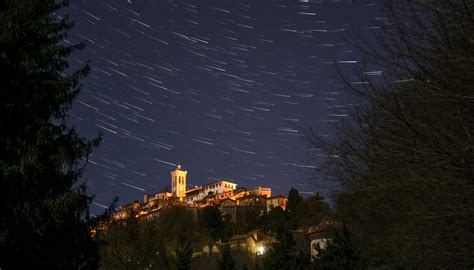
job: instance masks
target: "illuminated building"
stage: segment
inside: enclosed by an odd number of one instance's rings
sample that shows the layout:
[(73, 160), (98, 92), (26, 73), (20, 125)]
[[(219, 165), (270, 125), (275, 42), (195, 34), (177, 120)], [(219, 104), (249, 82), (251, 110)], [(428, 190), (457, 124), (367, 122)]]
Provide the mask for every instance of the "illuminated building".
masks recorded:
[(185, 196), (186, 188), (186, 179), (187, 171), (185, 171), (181, 169), (181, 165), (177, 165), (175, 170), (170, 172), (171, 178), (171, 190), (172, 196), (179, 198), (180, 198), (181, 201)]
[(210, 195), (223, 194), (227, 193), (228, 194), (232, 194), (231, 190), (232, 191), (236, 190), (237, 184), (231, 182), (226, 180), (222, 180), (201, 186), (196, 186), (189, 189), (185, 192), (186, 196), (185, 197), (185, 202), (191, 204), (201, 200)]
[(262, 229), (256, 229), (246, 234), (236, 235), (231, 238), (228, 243), (231, 249), (238, 249), (245, 250), (253, 254), (258, 255), (262, 255), (273, 245), (279, 242), (275, 237), (265, 234)]
[(209, 206), (217, 206), (223, 215), (230, 215), (235, 223), (237, 217), (244, 214), (250, 209), (255, 211), (261, 215), (268, 211), (274, 207), (282, 207), (284, 210), (286, 206), (286, 199), (282, 195), (271, 197), (271, 188), (258, 186), (250, 189), (242, 187), (237, 187), (237, 184), (225, 179), (217, 181), (204, 185), (186, 188), (187, 179), (186, 181), (187, 171), (183, 170), (181, 165), (177, 165), (175, 169), (170, 172), (171, 180), (171, 192), (163, 191), (152, 194), (145, 194), (143, 204), (137, 201), (118, 207), (113, 216), (115, 220), (127, 218), (131, 215), (138, 217), (152, 218), (159, 215), (159, 211), (168, 207), (179, 205), (191, 208), (201, 208)]
[(268, 212), (273, 208), (277, 207), (281, 207), (284, 211), (286, 208), (286, 199), (285, 197), (281, 195), (276, 195), (278, 196), (275, 196), (267, 198), (266, 202), (267, 206), (267, 212)]

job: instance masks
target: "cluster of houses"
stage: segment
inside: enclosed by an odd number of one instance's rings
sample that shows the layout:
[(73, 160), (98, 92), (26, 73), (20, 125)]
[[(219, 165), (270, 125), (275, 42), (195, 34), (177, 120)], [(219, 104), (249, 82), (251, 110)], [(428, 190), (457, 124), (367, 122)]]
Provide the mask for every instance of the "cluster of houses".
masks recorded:
[(258, 209), (262, 214), (275, 207), (286, 208), (286, 199), (283, 195), (271, 196), (271, 188), (259, 186), (247, 189), (227, 180), (221, 180), (204, 185), (187, 188), (186, 183), (186, 179), (187, 171), (183, 170), (180, 165), (177, 165), (175, 170), (171, 171), (171, 192), (165, 191), (152, 194), (146, 194), (142, 203), (137, 201), (123, 205), (117, 208), (112, 217), (116, 220), (127, 218), (132, 214), (139, 218), (151, 218), (158, 215), (161, 210), (171, 206), (179, 205), (193, 209), (203, 208), (209, 206), (214, 206), (218, 207), (223, 215), (229, 215), (232, 219), (235, 222), (241, 212), (249, 208)]
[[(117, 220), (125, 219), (133, 215), (138, 218), (152, 218), (158, 216), (161, 210), (174, 206), (183, 206), (195, 211), (208, 206), (217, 206), (222, 214), (231, 218), (231, 221), (236, 222), (250, 209), (255, 213), (262, 215), (268, 212), (273, 208), (280, 207), (285, 210), (287, 201), (283, 195), (272, 196), (271, 188), (258, 186), (253, 188), (240, 187), (235, 183), (224, 179), (200, 186), (186, 187), (186, 180), (187, 171), (183, 170), (180, 164), (171, 173), (171, 192), (165, 191), (149, 194), (145, 194), (143, 202), (136, 201), (118, 207), (113, 214), (112, 219)], [(213, 242), (205, 243), (202, 250), (204, 254), (220, 253), (222, 248), (226, 247), (242, 249), (256, 255), (261, 255), (272, 245), (279, 242), (274, 236), (265, 234), (261, 228), (245, 234), (233, 236), (227, 243)], [(329, 231), (336, 227), (340, 227), (339, 222), (326, 221), (316, 226), (301, 228), (293, 232), (295, 239), (301, 239), (297, 241), (310, 248), (311, 256), (317, 256), (317, 246), (324, 248), (330, 236)]]
[[(244, 234), (232, 236), (227, 243), (222, 243), (218, 241), (208, 242), (204, 244), (202, 252), (208, 255), (215, 254), (219, 254), (223, 248), (239, 249), (258, 256), (264, 254), (268, 249), (270, 247), (279, 242), (274, 236), (266, 234), (262, 229), (256, 229)], [(332, 238), (335, 231), (340, 230), (343, 226), (341, 222), (330, 219), (322, 221), (319, 225), (301, 227), (295, 230), (291, 231), (293, 237), (300, 250), (309, 250), (312, 259), (317, 258), (320, 249), (325, 249), (328, 243)]]

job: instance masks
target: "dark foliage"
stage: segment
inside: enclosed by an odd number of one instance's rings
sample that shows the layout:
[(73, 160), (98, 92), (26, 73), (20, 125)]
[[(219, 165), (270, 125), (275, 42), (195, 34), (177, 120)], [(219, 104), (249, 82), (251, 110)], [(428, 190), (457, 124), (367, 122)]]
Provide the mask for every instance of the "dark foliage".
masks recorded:
[(323, 217), (329, 217), (332, 211), (330, 205), (326, 202), (324, 197), (319, 193), (317, 192), (306, 198), (303, 198), (295, 188), (290, 188), (288, 196), (288, 201), (286, 209), (286, 213), (288, 217), (288, 221), (287, 226), (289, 228), (294, 229), (300, 226), (305, 226), (318, 224), (322, 221)]
[(316, 192), (304, 199), (305, 216), (306, 215), (303, 225), (311, 225), (318, 224), (325, 218), (333, 216), (331, 207), (328, 202), (326, 202), (324, 197), (318, 192)]
[(222, 248), (221, 252), (221, 256), (218, 261), (218, 264), (219, 270), (232, 270), (235, 268), (236, 264), (236, 262), (232, 253), (232, 252), (229, 247), (224, 247), (226, 248)]
[(264, 230), (272, 234), (280, 234), (288, 230), (289, 222), (288, 216), (286, 212), (281, 208), (280, 207), (276, 207), (276, 208), (271, 209), (267, 214), (262, 217), (260, 222)]
[(215, 241), (219, 241), (226, 242), (231, 236), (233, 227), (230, 221), (224, 219), (218, 207), (213, 206), (209, 206), (202, 209), (198, 213), (198, 219), (199, 227), (202, 231), (201, 230), (201, 234), (206, 235)]
[(310, 258), (308, 254), (300, 250), (296, 247), (296, 243), (290, 231), (284, 231), (277, 236), (279, 243), (269, 250), (267, 254), (264, 255), (262, 266), (263, 269), (273, 269), (277, 270), (292, 269), (299, 270), (308, 269), (310, 261)]
[(288, 196), (288, 200), (286, 208), (286, 211), (288, 215), (289, 219), (289, 225), (288, 223), (289, 228), (294, 229), (303, 224), (303, 221), (306, 217), (306, 211), (304, 201), (304, 199), (299, 193), (296, 189), (292, 188), (289, 191)]
[(166, 249), (165, 243), (160, 240), (162, 233), (160, 228), (149, 222), (141, 222), (132, 216), (131, 218), (110, 224), (108, 230), (98, 234), (101, 241), (101, 264), (100, 269), (141, 269), (145, 268), (154, 269), (169, 269), (172, 262), (169, 258)]
[(310, 145), (325, 150), (328, 157), (324, 174), (340, 180), (343, 190), (337, 196), (337, 210), (360, 240), (361, 249), (369, 258), (373, 265), (422, 269), (466, 269), (474, 266), (474, 184), (473, 180), (474, 118), (473, 88), (474, 84), (474, 6), (472, 1), (456, 0), (389, 0), (385, 2), (381, 31), (376, 33), (373, 39), (360, 47), (365, 53), (368, 66), (382, 67), (385, 75), (383, 79), (373, 80), (362, 69), (358, 80), (366, 83), (356, 85), (347, 79), (346, 84), (361, 100), (359, 107), (354, 109), (348, 121), (342, 121), (335, 127), (338, 137), (334, 140), (326, 140), (313, 131), (308, 131), (307, 140)]
[(99, 237), (103, 243), (101, 249), (101, 269), (189, 269), (193, 259), (192, 256), (193, 252), (200, 250), (200, 244), (205, 237), (205, 234), (199, 232), (199, 227), (193, 213), (188, 209), (181, 207), (172, 207), (161, 212), (159, 216), (154, 219), (137, 219), (133, 217), (112, 223), (107, 230), (101, 233)]
[(341, 231), (337, 231), (332, 239), (324, 249), (317, 247), (318, 252), (318, 256), (314, 261), (312, 265), (312, 269), (317, 270), (344, 270), (348, 269), (355, 270), (362, 270), (368, 268), (365, 260), (362, 256), (358, 243), (351, 234), (346, 226), (344, 226)]
[(237, 215), (236, 219), (235, 230), (234, 230), (236, 234), (243, 234), (260, 227), (260, 218), (262, 211), (265, 211), (265, 207), (258, 205), (251, 205), (244, 207), (239, 207), (237, 210)]
[(64, 45), (62, 40), (72, 25), (66, 16), (59, 17), (56, 13), (68, 3), (65, 1), (41, 0), (0, 0), (0, 69), (2, 73), (0, 81), (0, 254), (0, 268), (7, 269), (11, 264), (17, 269), (23, 268), (27, 269), (34, 265), (43, 265), (50, 269), (88, 269), (97, 267), (97, 246), (88, 233), (88, 207), (92, 199), (85, 194), (85, 185), (77, 182), (83, 171), (83, 166), (90, 152), (93, 143), (80, 137), (74, 129), (65, 125), (65, 115), (73, 100), (79, 92), (79, 79), (87, 74), (89, 70), (88, 64), (76, 71), (70, 71), (67, 59), (71, 53), (83, 47), (83, 44), (71, 45)]
[(304, 200), (303, 198), (296, 189), (292, 188), (289, 191), (288, 195), (288, 199), (287, 208), (286, 207), (287, 212), (292, 212), (296, 211), (303, 206)]

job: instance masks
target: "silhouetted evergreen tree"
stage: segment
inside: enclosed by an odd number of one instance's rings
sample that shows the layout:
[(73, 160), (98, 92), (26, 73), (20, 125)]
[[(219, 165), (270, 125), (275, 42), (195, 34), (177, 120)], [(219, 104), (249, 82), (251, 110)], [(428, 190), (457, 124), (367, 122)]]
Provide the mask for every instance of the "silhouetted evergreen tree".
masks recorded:
[(295, 211), (303, 205), (304, 201), (304, 199), (303, 198), (295, 188), (291, 188), (289, 191), (288, 196), (288, 201), (286, 209), (288, 213), (289, 212)]
[(288, 213), (289, 221), (289, 228), (293, 229), (299, 226), (303, 225), (307, 217), (307, 213), (304, 201), (304, 199), (299, 193), (296, 189), (292, 188), (289, 190), (288, 197), (288, 202), (286, 208), (286, 212)]
[(43, 0), (0, 0), (0, 68), (2, 72), (0, 79), (0, 258), (0, 268), (7, 269), (14, 264), (15, 269), (27, 269), (34, 265), (43, 265), (50, 269), (88, 269), (97, 267), (97, 248), (88, 231), (88, 207), (92, 199), (85, 194), (85, 185), (77, 182), (82, 174), (85, 161), (89, 154), (92, 144), (79, 136), (74, 129), (65, 125), (65, 115), (73, 100), (79, 92), (79, 79), (87, 74), (89, 69), (88, 64), (74, 72), (69, 69), (67, 58), (72, 52), (83, 47), (83, 44), (67, 45), (63, 42), (67, 32), (72, 26), (67, 16), (59, 16), (55, 13), (68, 4), (66, 1)]
[(315, 193), (308, 197), (304, 199), (305, 212), (304, 225), (316, 225), (320, 223), (323, 219), (328, 217), (332, 215), (332, 210), (330, 205), (326, 202), (324, 197), (318, 192)]

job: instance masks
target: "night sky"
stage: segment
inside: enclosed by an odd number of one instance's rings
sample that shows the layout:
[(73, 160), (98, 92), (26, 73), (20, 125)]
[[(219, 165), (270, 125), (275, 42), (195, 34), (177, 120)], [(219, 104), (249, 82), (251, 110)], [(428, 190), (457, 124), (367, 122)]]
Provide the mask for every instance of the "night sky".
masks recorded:
[(85, 41), (88, 47), (70, 58), (71, 67), (80, 67), (90, 58), (92, 69), (90, 75), (82, 81), (83, 87), (70, 112), (68, 121), (77, 128), (80, 134), (89, 138), (101, 132), (104, 140), (90, 158), (84, 178), (88, 180), (88, 192), (95, 195), (92, 212), (97, 213), (117, 195), (120, 199), (120, 204), (143, 199), (143, 194), (156, 192), (170, 182), (169, 172), (179, 162), (188, 173), (187, 185), (200, 185), (224, 178), (246, 187), (261, 185), (271, 187), (274, 195), (286, 195), (291, 185), (304, 194), (319, 190), (326, 194), (332, 183), (311, 173), (318, 164), (308, 160), (308, 152), (317, 151), (304, 145), (298, 126), (313, 127), (325, 133), (332, 123), (348, 115), (348, 109), (354, 102), (340, 82), (335, 66), (351, 71), (361, 57), (346, 39), (351, 37), (354, 29), (363, 34), (374, 31), (380, 7), (369, 1), (335, 0), (270, 1), (266, 0), (209, 0), (187, 1), (147, 0), (94, 1), (74, 0), (67, 11), (76, 25), (64, 42)]

